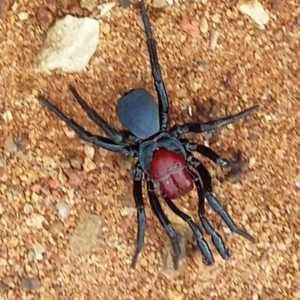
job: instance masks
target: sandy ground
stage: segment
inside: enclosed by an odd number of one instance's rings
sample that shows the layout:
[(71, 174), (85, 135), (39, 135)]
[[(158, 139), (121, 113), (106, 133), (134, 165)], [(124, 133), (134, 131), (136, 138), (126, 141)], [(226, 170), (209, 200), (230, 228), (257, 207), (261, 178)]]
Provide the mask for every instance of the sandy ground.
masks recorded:
[[(74, 74), (66, 74), (58, 71), (49, 76), (35, 73), (32, 67), (35, 54), (42, 44), (45, 33), (38, 24), (35, 14), (38, 8), (44, 5), (41, 1), (22, 0), (0, 25), (0, 129), (0, 200), (0, 299), (173, 299), (300, 299), (299, 243), (300, 133), (299, 117), (300, 45), (299, 6), (296, 1), (263, 1), (263, 6), (270, 11), (271, 18), (264, 31), (258, 30), (254, 22), (237, 10), (230, 1), (210, 1), (205, 5), (189, 0), (159, 9), (148, 9), (158, 46), (159, 56), (171, 104), (171, 123), (207, 120), (237, 112), (256, 103), (260, 104), (260, 109), (249, 118), (221, 130), (214, 136), (198, 136), (194, 139), (202, 144), (205, 138), (213, 149), (225, 157), (234, 158), (234, 152), (240, 150), (244, 161), (249, 163), (247, 172), (235, 180), (226, 177), (226, 172), (202, 158), (214, 177), (214, 190), (236, 222), (257, 238), (254, 244), (230, 233), (217, 216), (209, 210), (207, 215), (233, 252), (232, 258), (224, 262), (213, 249), (216, 261), (213, 267), (204, 266), (189, 233), (186, 256), (178, 273), (166, 266), (167, 238), (145, 199), (148, 219), (145, 246), (135, 270), (130, 268), (130, 262), (135, 248), (136, 218), (132, 194), (132, 169), (134, 162), (112, 153), (96, 149), (93, 161), (86, 159), (85, 143), (74, 137), (67, 127), (36, 100), (35, 96), (41, 92), (92, 132), (99, 132), (75, 103), (67, 88), (69, 83), (74, 84), (85, 99), (110, 122), (121, 128), (115, 114), (115, 107), (119, 95), (134, 87), (144, 87), (154, 92), (138, 7), (134, 5), (128, 8), (114, 7), (110, 16), (104, 19), (105, 33), (101, 35), (101, 42), (86, 71)], [(94, 225), (82, 237), (81, 243), (69, 247), (78, 225), (87, 212), (97, 216), (95, 223), (101, 227), (101, 237)], [(187, 16), (199, 23), (204, 14), (208, 18), (208, 32), (189, 35), (182, 28), (181, 18)], [(197, 220), (197, 196), (195, 190), (175, 203), (183, 207)], [(57, 213), (57, 205), (60, 201), (70, 206), (70, 216), (61, 222)], [(214, 29), (220, 33), (219, 43), (214, 51), (209, 50), (210, 33)], [(80, 247), (95, 238), (93, 250), (81, 252)], [(183, 231), (183, 225), (172, 215), (176, 228)], [(19, 20), (19, 12), (28, 12), (27, 20)], [(190, 105), (192, 117), (187, 114)]]

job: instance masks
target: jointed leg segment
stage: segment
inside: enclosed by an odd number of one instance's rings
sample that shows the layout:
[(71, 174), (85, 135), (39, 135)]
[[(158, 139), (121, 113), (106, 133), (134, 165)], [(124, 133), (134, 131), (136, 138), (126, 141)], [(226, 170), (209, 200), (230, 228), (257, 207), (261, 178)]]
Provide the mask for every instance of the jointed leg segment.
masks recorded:
[(201, 145), (199, 144), (186, 141), (181, 142), (184, 146), (186, 150), (191, 151), (195, 151), (203, 155), (208, 158), (215, 163), (215, 164), (224, 168), (227, 168), (231, 166), (233, 164), (226, 159), (220, 156), (210, 148), (205, 146), (206, 145)]
[(204, 193), (205, 197), (207, 200), (212, 209), (218, 213), (226, 224), (230, 229), (231, 231), (238, 234), (251, 241), (252, 242), (254, 242), (254, 238), (249, 234), (245, 231), (241, 229), (237, 226), (229, 215), (217, 199), (214, 194), (212, 190), (211, 177), (208, 171), (202, 163), (198, 160), (190, 153), (188, 151), (188, 156), (187, 160), (189, 164), (191, 164), (198, 172), (199, 173), (203, 183)]
[(204, 191), (201, 183), (199, 178), (193, 171), (189, 170), (190, 173), (197, 189), (198, 197), (199, 201), (198, 206), (198, 215), (204, 229), (205, 229), (206, 233), (210, 235), (213, 243), (219, 253), (222, 257), (224, 259), (229, 259), (231, 255), (230, 250), (226, 247), (222, 238), (221, 237), (215, 230), (207, 219), (205, 215), (205, 202)]
[(236, 114), (227, 116), (216, 120), (210, 121), (203, 123), (188, 123), (180, 125), (175, 125), (170, 129), (170, 133), (175, 137), (179, 137), (183, 134), (190, 133), (188, 132), (196, 133), (200, 133), (214, 130), (218, 128), (223, 127), (229, 124), (233, 123), (242, 118), (245, 117), (251, 113), (259, 107), (259, 105), (255, 105), (247, 109)]
[(186, 214), (179, 209), (172, 201), (172, 200), (165, 195), (163, 195), (163, 197), (165, 201), (171, 210), (178, 216), (186, 222), (187, 222), (196, 238), (198, 246), (203, 256), (203, 261), (208, 265), (213, 265), (214, 263), (214, 259), (210, 249), (207, 243), (203, 237), (201, 230), (197, 224), (191, 219), (191, 217)]
[(87, 113), (88, 117), (104, 131), (115, 143), (120, 144), (125, 144), (126, 140), (126, 139), (123, 135), (110, 125), (92, 108), (87, 104), (85, 100), (81, 97), (77, 91), (74, 86), (70, 85), (69, 88), (75, 98), (84, 111)]
[(143, 200), (142, 189), (143, 171), (138, 162), (135, 166), (134, 180), (133, 189), (133, 193), (136, 206), (137, 210), (137, 215), (138, 231), (137, 236), (136, 249), (131, 265), (134, 268), (136, 264), (138, 256), (142, 249), (144, 245), (144, 240), (146, 224), (146, 215)]
[(156, 45), (155, 41), (152, 34), (150, 23), (146, 10), (144, 0), (140, 0), (140, 7), (143, 21), (145, 29), (147, 40), (147, 44), (149, 53), (152, 72), (153, 77), (156, 90), (158, 96), (159, 106), (160, 130), (166, 130), (167, 128), (168, 122), (169, 102), (162, 76), (157, 54)]
[(105, 137), (94, 135), (89, 132), (82, 127), (76, 122), (72, 119), (68, 117), (60, 110), (54, 105), (50, 103), (48, 99), (40, 95), (39, 94), (38, 99), (46, 106), (58, 117), (62, 120), (71, 128), (75, 131), (79, 138), (83, 140), (94, 144), (99, 147), (101, 147), (107, 150), (121, 153), (127, 156), (136, 157), (138, 156), (138, 152), (137, 147), (134, 147), (121, 144), (117, 144), (110, 139)]
[(152, 181), (150, 177), (146, 176), (147, 178), (147, 186), (148, 194), (151, 206), (153, 211), (157, 217), (161, 224), (165, 230), (170, 240), (172, 246), (173, 252), (173, 256), (174, 268), (178, 270), (178, 265), (181, 252), (180, 245), (179, 246), (178, 236), (175, 230), (167, 217), (163, 211), (158, 199), (154, 191), (154, 186)]

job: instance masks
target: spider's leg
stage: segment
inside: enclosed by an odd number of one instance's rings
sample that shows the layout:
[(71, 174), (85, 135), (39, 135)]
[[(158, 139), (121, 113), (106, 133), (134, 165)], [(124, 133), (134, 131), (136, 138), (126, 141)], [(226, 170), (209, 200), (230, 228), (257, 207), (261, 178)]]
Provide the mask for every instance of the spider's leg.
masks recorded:
[(229, 259), (231, 255), (231, 250), (226, 247), (222, 238), (214, 229), (207, 219), (205, 215), (205, 200), (203, 188), (198, 176), (197, 176), (195, 172), (194, 172), (189, 169), (189, 172), (195, 184), (197, 190), (199, 202), (198, 207), (198, 214), (203, 227), (204, 227), (206, 233), (210, 235), (213, 243), (216, 248), (223, 259)]
[(149, 52), (152, 74), (154, 81), (155, 86), (158, 97), (159, 105), (160, 130), (167, 130), (168, 120), (169, 102), (167, 94), (163, 80), (159, 63), (158, 58), (156, 47), (156, 43), (153, 37), (149, 19), (146, 10), (144, 0), (140, 0), (140, 8), (146, 34), (148, 50)]
[(190, 164), (198, 171), (203, 182), (204, 194), (209, 204), (214, 211), (218, 213), (229, 228), (232, 232), (236, 233), (251, 241), (252, 242), (256, 241), (255, 240), (252, 236), (245, 231), (241, 229), (237, 226), (229, 215), (225, 210), (213, 193), (211, 181), (211, 177), (208, 171), (202, 163), (198, 160), (190, 153), (188, 151), (188, 157), (187, 159)]
[(207, 243), (203, 237), (201, 230), (197, 225), (191, 218), (191, 217), (186, 214), (179, 209), (172, 201), (170, 198), (165, 195), (163, 195), (163, 197), (170, 209), (177, 215), (186, 222), (187, 222), (196, 238), (198, 246), (203, 256), (203, 262), (207, 265), (213, 265), (214, 263), (214, 259), (210, 249)]
[(138, 156), (138, 150), (130, 146), (120, 145), (107, 138), (99, 136), (94, 135), (87, 131), (72, 119), (67, 117), (67, 116), (54, 105), (49, 102), (45, 97), (39, 95), (38, 100), (42, 102), (46, 106), (58, 117), (66, 123), (69, 127), (75, 131), (79, 138), (83, 140), (94, 144), (97, 146), (101, 147), (110, 151), (117, 152), (121, 153), (127, 156), (136, 157)]
[(210, 148), (204, 145), (202, 145), (195, 143), (189, 142), (184, 140), (182, 141), (180, 140), (181, 142), (184, 146), (186, 150), (191, 151), (195, 151), (205, 156), (219, 166), (223, 167), (224, 168), (231, 167), (233, 163), (224, 158), (223, 158), (220, 156)]
[(138, 161), (135, 167), (134, 177), (133, 192), (135, 202), (137, 210), (138, 231), (137, 236), (136, 250), (132, 260), (132, 261), (131, 265), (134, 269), (136, 264), (138, 256), (142, 249), (144, 245), (144, 239), (146, 223), (146, 215), (144, 207), (142, 191), (142, 190), (143, 171)]
[(183, 134), (191, 132), (194, 133), (199, 133), (204, 132), (211, 131), (235, 122), (240, 119), (247, 116), (259, 107), (259, 105), (255, 105), (247, 109), (236, 114), (227, 116), (216, 120), (210, 121), (203, 123), (188, 123), (180, 125), (174, 125), (170, 130), (170, 132), (173, 136), (178, 137), (182, 135)]
[(110, 125), (93, 109), (87, 104), (85, 100), (81, 97), (77, 91), (74, 86), (70, 85), (69, 88), (71, 92), (79, 104), (87, 114), (89, 118), (101, 128), (115, 143), (121, 144), (125, 144), (126, 140), (126, 139), (123, 135)]
[(181, 252), (180, 245), (179, 246), (178, 236), (175, 230), (167, 217), (164, 213), (160, 204), (158, 198), (155, 193), (154, 188), (153, 182), (149, 176), (146, 176), (147, 180), (147, 186), (148, 194), (150, 202), (152, 209), (157, 217), (159, 221), (164, 228), (170, 240), (173, 250), (173, 256), (174, 268), (178, 270), (178, 265)]

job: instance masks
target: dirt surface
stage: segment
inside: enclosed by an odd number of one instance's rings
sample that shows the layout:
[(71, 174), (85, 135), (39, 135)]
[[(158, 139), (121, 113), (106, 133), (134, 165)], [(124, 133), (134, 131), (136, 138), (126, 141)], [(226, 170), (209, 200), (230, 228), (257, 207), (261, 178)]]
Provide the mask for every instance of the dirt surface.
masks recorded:
[[(195, 247), (195, 240), (189, 237), (185, 260), (179, 272), (168, 270), (163, 266), (167, 238), (145, 199), (148, 220), (145, 246), (134, 271), (129, 265), (135, 248), (136, 230), (136, 218), (132, 194), (132, 170), (135, 161), (96, 148), (94, 158), (82, 142), (59, 120), (37, 101), (36, 94), (42, 93), (85, 127), (95, 133), (99, 132), (74, 101), (68, 89), (68, 84), (74, 84), (83, 97), (110, 122), (121, 128), (114, 112), (119, 95), (135, 87), (144, 87), (154, 93), (147, 52), (137, 3), (126, 8), (116, 6), (104, 20), (105, 33), (101, 37), (101, 42), (86, 71), (75, 74), (66, 74), (58, 71), (49, 76), (35, 73), (32, 68), (34, 57), (42, 43), (45, 35), (36, 18), (36, 11), (45, 5), (40, 1), (17, 1), (0, 26), (0, 126), (1, 130), (0, 169), (0, 299), (168, 299), (172, 300), (191, 299), (300, 299), (299, 201), (300, 177), (299, 159), (300, 153), (300, 86), (300, 33), (298, 1), (262, 1), (263, 7), (269, 10), (270, 19), (264, 31), (258, 29), (253, 21), (239, 12), (232, 1), (182, 1), (159, 9), (149, 8), (149, 15), (157, 42), (160, 61), (171, 105), (171, 123), (207, 120), (235, 113), (256, 103), (260, 104), (260, 109), (249, 118), (227, 127), (210, 136), (198, 136), (194, 139), (203, 144), (205, 138), (213, 149), (225, 157), (233, 158), (239, 150), (248, 166), (242, 176), (226, 176), (226, 172), (202, 158), (213, 176), (215, 193), (237, 223), (257, 238), (253, 244), (230, 232), (215, 214), (208, 210), (208, 216), (234, 254), (232, 258), (224, 262), (214, 249), (216, 264), (212, 267), (204, 266)], [(83, 253), (74, 249), (82, 244), (72, 236), (78, 230), (77, 225), (87, 212), (100, 217), (93, 223), (102, 228), (92, 249)], [(183, 207), (197, 220), (197, 195), (195, 190), (175, 203)], [(185, 32), (201, 23), (203, 16), (207, 18), (208, 30)], [(219, 32), (218, 43), (213, 52), (209, 47), (212, 30)], [(185, 24), (187, 16), (191, 20), (190, 27)]]

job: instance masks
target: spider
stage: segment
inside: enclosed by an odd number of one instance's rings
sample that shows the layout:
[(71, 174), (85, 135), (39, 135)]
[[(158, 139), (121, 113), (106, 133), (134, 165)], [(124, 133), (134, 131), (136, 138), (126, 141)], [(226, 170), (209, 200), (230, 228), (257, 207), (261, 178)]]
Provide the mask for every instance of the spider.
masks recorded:
[(171, 210), (188, 224), (196, 239), (198, 247), (202, 254), (203, 262), (207, 265), (214, 265), (214, 257), (206, 241), (200, 228), (192, 219), (175, 205), (172, 200), (182, 196), (191, 191), (195, 185), (198, 196), (198, 215), (205, 232), (211, 237), (212, 242), (223, 259), (228, 260), (232, 253), (226, 246), (221, 236), (214, 229), (206, 217), (205, 212), (205, 198), (213, 210), (219, 214), (231, 231), (253, 242), (254, 238), (245, 231), (237, 226), (218, 200), (213, 192), (211, 175), (205, 166), (193, 156), (192, 151), (196, 151), (209, 159), (217, 165), (226, 168), (231, 167), (233, 163), (220, 156), (210, 148), (184, 139), (182, 135), (188, 133), (199, 133), (211, 131), (234, 122), (248, 115), (256, 109), (258, 105), (252, 107), (233, 115), (202, 123), (188, 123), (180, 125), (177, 124), (168, 129), (169, 113), (169, 102), (161, 72), (155, 42), (146, 10), (144, 0), (139, 0), (142, 19), (144, 25), (153, 78), (158, 100), (158, 104), (150, 93), (144, 89), (133, 89), (124, 94), (118, 101), (116, 112), (119, 119), (126, 130), (118, 131), (110, 125), (94, 110), (84, 101), (73, 86), (69, 86), (70, 91), (90, 119), (103, 130), (108, 137), (94, 135), (86, 130), (51, 103), (43, 96), (39, 94), (38, 99), (71, 128), (75, 131), (79, 138), (105, 149), (138, 159), (134, 168), (133, 196), (136, 203), (138, 228), (137, 232), (136, 249), (130, 266), (135, 267), (139, 255), (144, 245), (144, 239), (146, 224), (146, 217), (142, 193), (142, 180), (146, 178), (148, 196), (152, 210), (163, 227), (171, 242), (174, 266), (177, 270), (181, 251), (177, 234), (163, 210), (154, 186), (159, 186), (160, 194)]

